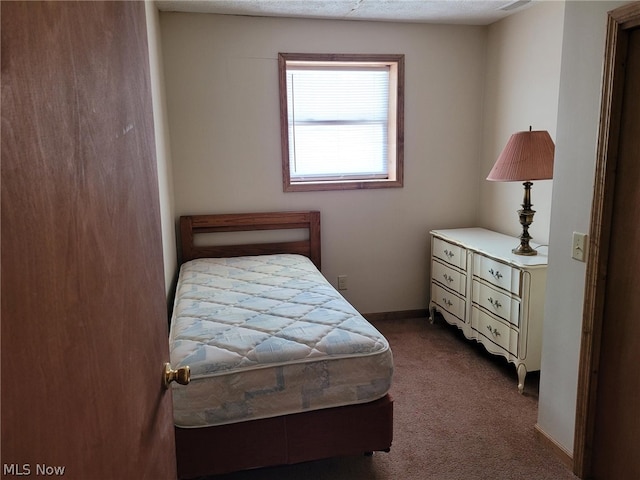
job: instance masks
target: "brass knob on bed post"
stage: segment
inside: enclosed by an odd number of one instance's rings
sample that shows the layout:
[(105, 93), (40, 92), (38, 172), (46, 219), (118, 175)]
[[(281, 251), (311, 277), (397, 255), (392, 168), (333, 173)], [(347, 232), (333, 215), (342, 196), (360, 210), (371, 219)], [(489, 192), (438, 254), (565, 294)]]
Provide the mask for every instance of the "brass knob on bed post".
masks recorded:
[(190, 367), (188, 366), (181, 367), (176, 370), (172, 370), (170, 363), (165, 363), (165, 368), (163, 380), (164, 386), (168, 390), (170, 384), (174, 381), (182, 385), (187, 385), (190, 381)]

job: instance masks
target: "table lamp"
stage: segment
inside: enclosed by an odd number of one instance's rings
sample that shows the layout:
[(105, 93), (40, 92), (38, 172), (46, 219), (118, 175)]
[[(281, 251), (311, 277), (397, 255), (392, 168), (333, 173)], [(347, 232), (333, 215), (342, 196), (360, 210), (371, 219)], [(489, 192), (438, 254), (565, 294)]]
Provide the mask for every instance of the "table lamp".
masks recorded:
[(488, 175), (487, 180), (508, 182), (515, 181), (524, 181), (524, 199), (522, 205), (523, 209), (518, 210), (519, 218), (523, 230), (520, 236), (520, 245), (512, 250), (513, 254), (531, 256), (537, 255), (537, 251), (528, 244), (531, 238), (528, 231), (529, 227), (532, 222), (535, 211), (531, 209), (532, 205), (530, 193), (533, 180), (539, 180), (552, 179), (554, 154), (555, 147), (548, 131), (531, 131), (531, 126), (529, 130), (515, 133), (511, 137)]

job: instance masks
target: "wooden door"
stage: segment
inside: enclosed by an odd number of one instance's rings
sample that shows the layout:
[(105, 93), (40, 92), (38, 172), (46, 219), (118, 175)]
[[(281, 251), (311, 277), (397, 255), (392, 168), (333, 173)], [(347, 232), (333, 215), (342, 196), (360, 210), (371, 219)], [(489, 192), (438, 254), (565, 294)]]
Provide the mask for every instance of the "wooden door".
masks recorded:
[(600, 128), (585, 297), (584, 318), (576, 415), (576, 428), (574, 452), (574, 472), (582, 478), (629, 480), (640, 478), (640, 459), (637, 442), (640, 437), (640, 418), (637, 414), (637, 402), (640, 397), (640, 260), (640, 230), (634, 210), (640, 197), (640, 56), (640, 2), (634, 2), (609, 12), (607, 29)]
[(621, 115), (619, 146), (613, 200), (608, 261), (601, 340), (594, 432), (592, 475), (595, 479), (635, 480), (640, 478), (640, 459), (638, 443), (640, 436), (640, 417), (637, 412), (637, 405), (640, 398), (640, 224), (634, 208), (640, 204), (640, 27), (629, 32), (624, 92)]
[(50, 476), (63, 474), (67, 479), (167, 479), (176, 477), (171, 397), (162, 387), (163, 364), (168, 358), (167, 325), (163, 273), (161, 235), (144, 2), (1, 2), (2, 138), (1, 165), (1, 298), (2, 476)]

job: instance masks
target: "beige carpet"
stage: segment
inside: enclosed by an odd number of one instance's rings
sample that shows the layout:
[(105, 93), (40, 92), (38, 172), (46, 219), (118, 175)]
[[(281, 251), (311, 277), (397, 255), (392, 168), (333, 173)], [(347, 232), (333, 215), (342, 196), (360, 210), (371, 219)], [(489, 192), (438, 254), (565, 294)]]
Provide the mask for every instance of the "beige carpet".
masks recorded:
[(538, 373), (527, 376), (524, 395), (517, 393), (517, 378), (514, 367), (503, 360), (487, 354), (482, 346), (464, 339), (458, 331), (441, 321), (433, 325), (424, 319), (377, 322), (375, 326), (388, 338), (392, 348), (396, 367), (392, 392), (394, 399), (394, 442), (390, 453), (377, 453), (372, 457), (337, 458), (291, 466), (275, 467), (212, 477), (211, 480), (347, 480), (397, 479), (402, 480), (471, 480), (475, 479), (510, 480), (560, 480), (577, 478), (547, 447), (539, 442), (533, 429), (537, 418)]

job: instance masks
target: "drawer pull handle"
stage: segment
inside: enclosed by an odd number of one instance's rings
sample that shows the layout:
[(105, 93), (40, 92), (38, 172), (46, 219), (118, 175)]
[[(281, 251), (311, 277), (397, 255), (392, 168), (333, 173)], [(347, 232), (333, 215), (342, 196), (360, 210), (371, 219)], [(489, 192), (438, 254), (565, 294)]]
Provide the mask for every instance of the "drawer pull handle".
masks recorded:
[(446, 249), (445, 248), (444, 252), (446, 256), (450, 259), (454, 256), (454, 254), (453, 252)]
[(502, 305), (498, 300), (495, 300), (490, 297), (487, 299), (492, 306), (497, 309), (503, 306)]
[(495, 337), (499, 336), (501, 335), (499, 331), (497, 329), (493, 328), (489, 325), (487, 325), (487, 328), (491, 334)]
[(489, 272), (495, 279), (500, 280), (503, 276), (499, 271), (495, 271), (492, 269), (490, 269)]
[(454, 304), (451, 301), (444, 297), (443, 298), (443, 302), (446, 306), (450, 307)]
[(454, 280), (453, 279), (450, 275), (449, 277), (446, 273), (444, 274), (443, 275), (444, 279), (449, 283), (450, 283)]

